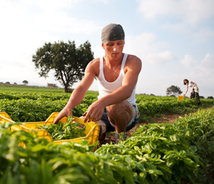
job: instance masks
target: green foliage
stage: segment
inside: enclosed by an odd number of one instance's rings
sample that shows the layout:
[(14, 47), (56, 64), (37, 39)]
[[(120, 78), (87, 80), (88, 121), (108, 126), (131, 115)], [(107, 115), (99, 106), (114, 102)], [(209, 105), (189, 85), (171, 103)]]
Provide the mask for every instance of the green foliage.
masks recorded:
[(22, 82), (25, 86), (26, 84), (27, 86), (28, 82), (27, 80), (23, 80)]
[[(95, 145), (88, 146), (88, 141), (82, 141), (79, 143), (68, 142), (63, 145), (57, 145), (45, 139), (38, 139), (35, 135), (24, 131), (10, 132), (9, 129), (10, 124), (0, 124), (0, 184), (11, 183), (9, 184), (24, 183), (43, 183), (47, 184), (51, 183), (101, 183), (122, 183), (126, 184), (139, 183), (146, 183), (150, 184), (166, 183), (173, 184), (188, 183), (213, 184), (212, 174), (214, 171), (214, 138), (214, 108), (207, 110), (200, 110), (192, 116), (186, 116), (183, 118), (178, 118), (174, 124), (157, 124), (151, 123), (147, 125), (140, 126), (134, 135), (125, 141), (118, 144), (106, 144), (99, 148), (95, 153), (91, 152)], [(0, 89), (0, 111), (7, 112), (12, 119), (16, 121), (44, 121), (51, 113), (60, 111), (68, 101), (70, 94), (66, 94), (61, 91), (54, 91), (54, 93), (42, 91), (36, 88), (37, 92), (11, 90), (7, 91)], [(159, 97), (153, 96), (137, 95), (137, 103), (142, 117), (151, 117), (161, 113), (172, 113), (191, 112), (199, 108), (194, 100), (186, 99), (179, 101), (173, 97)], [(88, 92), (82, 103), (74, 110), (75, 116), (80, 116), (88, 107), (92, 103), (97, 99), (97, 92)], [(201, 99), (203, 106), (204, 107), (213, 105), (213, 99)], [(18, 146), (21, 142), (25, 142), (26, 148)]]
[(103, 155), (108, 154), (110, 155), (109, 158), (115, 161), (123, 163), (125, 165), (130, 167), (134, 173), (135, 183), (176, 183), (180, 183), (182, 178), (192, 183), (196, 183), (197, 173), (198, 168), (201, 163), (200, 158), (195, 152), (195, 147), (190, 147), (189, 142), (182, 138), (183, 137), (176, 134), (177, 130), (173, 129), (170, 125), (165, 125), (151, 124), (147, 126), (140, 127), (134, 135), (134, 136), (125, 141), (117, 145), (105, 145), (98, 149), (96, 152)]
[(57, 80), (64, 86), (65, 90), (65, 92), (68, 92), (68, 87), (71, 87), (76, 81), (81, 80), (84, 74), (84, 71), (88, 63), (94, 58), (91, 49), (91, 44), (87, 41), (83, 44), (81, 44), (77, 49), (75, 42), (68, 41), (68, 43), (64, 43), (63, 41), (60, 42), (55, 42), (54, 44), (50, 43), (45, 43), (44, 46), (38, 49), (37, 50), (35, 55), (33, 55), (32, 61), (34, 62), (35, 66), (35, 68), (40, 70), (39, 73), (40, 77), (48, 77), (48, 72), (49, 74), (50, 70), (54, 70), (54, 75), (56, 79)]
[(84, 130), (85, 132), (85, 125), (83, 128), (82, 125), (78, 123), (74, 123), (72, 120), (72, 117), (69, 117), (68, 122), (67, 121), (64, 125), (62, 122), (57, 123), (59, 124), (53, 124), (40, 126), (36, 127), (39, 129), (43, 129), (47, 131), (49, 133), (53, 140), (61, 140), (72, 139), (80, 137), (85, 137)]
[(130, 139), (115, 145), (109, 144), (104, 145), (95, 152), (101, 155), (107, 155), (110, 160), (119, 162), (131, 168), (133, 172), (133, 176), (135, 183), (179, 183), (183, 182), (188, 183), (213, 183), (212, 175), (214, 170), (213, 160), (214, 150), (214, 141), (213, 137), (214, 133), (214, 108), (206, 111), (201, 111), (191, 116), (187, 116), (184, 118), (180, 118), (173, 124), (151, 124), (140, 126)]
[(187, 117), (177, 119), (175, 123), (174, 122), (174, 126), (179, 128), (180, 129), (187, 129), (189, 130), (185, 137), (186, 140), (189, 140), (190, 144), (196, 147), (197, 149), (196, 153), (202, 158), (203, 162), (203, 164), (207, 167), (200, 167), (199, 172), (200, 176), (198, 179), (200, 184), (201, 183), (206, 183), (213, 184), (214, 182), (213, 178), (214, 168), (214, 108), (212, 108), (212, 109), (204, 111), (205, 110), (201, 110), (196, 113), (192, 116), (185, 116)]
[(168, 86), (166, 93), (168, 97), (170, 94), (177, 96), (175, 95), (177, 95), (182, 93), (181, 89), (179, 87), (172, 85), (169, 87)]
[[(12, 132), (8, 131), (8, 124), (0, 124), (0, 184), (24, 184), (28, 183), (37, 184), (48, 184), (71, 183), (83, 184), (87, 183), (110, 184), (125, 183), (134, 184), (130, 170), (119, 163), (113, 161), (109, 162), (101, 156), (95, 154), (91, 152), (93, 145), (89, 146), (87, 141), (83, 141), (77, 144), (78, 143), (67, 142), (67, 144), (59, 145), (49, 142), (45, 139), (37, 139), (34, 135), (24, 131)], [(24, 149), (18, 145), (18, 144), (23, 141), (27, 147)]]
[(158, 96), (138, 95), (136, 97), (136, 102), (141, 115), (139, 120), (140, 122), (144, 121), (149, 122), (152, 117), (160, 116), (165, 113), (170, 114), (176, 114), (189, 113), (194, 112), (194, 111), (203, 107), (212, 107), (214, 103), (214, 99), (201, 99), (202, 104), (203, 105), (199, 107), (196, 102), (195, 99), (184, 98), (183, 100), (179, 100), (175, 97)]
[[(17, 122), (32, 122), (43, 121), (47, 119), (51, 114), (53, 112), (60, 112), (62, 109), (66, 104), (70, 96), (70, 94), (64, 93), (62, 91), (53, 93), (49, 92), (29, 92), (11, 91), (1, 92), (0, 90), (0, 112), (7, 112), (12, 119)], [(97, 92), (89, 92), (86, 96), (82, 103), (78, 106), (74, 108), (73, 112), (74, 116), (81, 116), (87, 109), (90, 104), (97, 99)]]
[[(69, 99), (70, 94), (64, 93), (62, 89), (53, 89), (37, 87), (31, 87), (27, 86), (15, 87), (10, 85), (9, 87), (5, 86), (0, 88), (0, 112), (7, 112), (11, 118), (15, 121), (19, 122), (30, 121), (34, 122), (37, 121), (43, 121), (47, 119), (52, 112), (59, 112), (66, 104)], [(154, 96), (144, 95), (136, 95), (136, 102), (141, 115), (139, 121), (140, 122), (145, 121), (149, 122), (152, 117), (160, 116), (165, 113), (175, 114), (188, 113), (192, 112), (202, 107), (206, 107), (213, 106), (214, 99), (201, 99), (202, 105), (203, 106), (199, 107), (194, 99), (186, 98), (180, 101), (173, 97)], [(86, 111), (90, 104), (97, 100), (98, 92), (94, 91), (88, 91), (84, 99), (81, 104), (74, 108), (73, 112), (74, 116), (80, 116)]]

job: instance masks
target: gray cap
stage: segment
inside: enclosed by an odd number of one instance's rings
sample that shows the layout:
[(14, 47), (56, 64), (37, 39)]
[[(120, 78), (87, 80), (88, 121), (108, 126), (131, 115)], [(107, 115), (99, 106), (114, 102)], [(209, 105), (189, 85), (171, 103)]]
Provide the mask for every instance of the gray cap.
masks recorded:
[(124, 40), (125, 34), (123, 29), (121, 25), (119, 24), (110, 24), (106, 26), (102, 29), (101, 39), (103, 44), (104, 43), (109, 42), (109, 41)]

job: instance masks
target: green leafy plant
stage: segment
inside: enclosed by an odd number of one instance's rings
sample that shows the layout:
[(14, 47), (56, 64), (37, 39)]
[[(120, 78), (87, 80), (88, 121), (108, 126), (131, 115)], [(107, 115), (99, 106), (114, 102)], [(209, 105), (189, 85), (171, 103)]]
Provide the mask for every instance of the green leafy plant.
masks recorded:
[(71, 117), (69, 117), (67, 122), (64, 125), (61, 121), (57, 124), (53, 124), (40, 126), (37, 126), (38, 129), (43, 129), (47, 131), (49, 133), (53, 140), (59, 140), (72, 139), (80, 137), (85, 137), (85, 133), (84, 135), (85, 130), (85, 126), (81, 124), (73, 122), (73, 118)]
[[(23, 131), (10, 132), (8, 128), (12, 125), (5, 124), (0, 124), (0, 184), (24, 184), (28, 183), (37, 184), (56, 184), (65, 183), (70, 184), (74, 183), (81, 184), (89, 183), (106, 184), (112, 184), (125, 183), (134, 184), (131, 170), (118, 162), (108, 160), (102, 156), (97, 155), (92, 152), (94, 145), (88, 145), (88, 141), (82, 141), (78, 143), (68, 141), (66, 144), (60, 145), (50, 142), (46, 139), (39, 139), (33, 134)], [(26, 148), (18, 146), (22, 141), (26, 144)]]

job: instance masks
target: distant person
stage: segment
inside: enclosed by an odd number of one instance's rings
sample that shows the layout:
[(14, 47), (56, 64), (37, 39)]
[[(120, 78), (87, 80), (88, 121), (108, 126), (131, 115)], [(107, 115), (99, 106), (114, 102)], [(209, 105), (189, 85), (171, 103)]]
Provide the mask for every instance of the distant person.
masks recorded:
[(195, 98), (196, 98), (196, 100), (198, 104), (198, 105), (202, 105), (201, 104), (199, 96), (199, 89), (196, 83), (192, 81), (188, 82), (190, 81), (188, 79), (184, 79), (183, 81), (185, 86), (186, 84), (187, 86), (186, 91), (184, 95), (185, 96), (188, 91), (189, 87), (191, 88), (190, 97), (190, 99)]
[(94, 78), (96, 78), (99, 86), (99, 93), (98, 100), (92, 103), (82, 117), (85, 122), (95, 121), (101, 125), (100, 138), (104, 136), (106, 132), (116, 131), (115, 136), (117, 143), (119, 139), (119, 133), (124, 132), (123, 137), (124, 141), (126, 138), (125, 132), (133, 128), (138, 120), (140, 115), (137, 106), (135, 96), (135, 89), (140, 71), (141, 71), (141, 61), (138, 57), (129, 54), (123, 53), (125, 33), (121, 25), (117, 24), (109, 24), (102, 29), (101, 39), (102, 41), (102, 47), (105, 51), (105, 55), (99, 58), (94, 59), (87, 65), (84, 77), (76, 89), (72, 93), (68, 102), (55, 119), (53, 123), (57, 123), (63, 116), (69, 117), (72, 113), (74, 107), (81, 103), (87, 91), (93, 82)]

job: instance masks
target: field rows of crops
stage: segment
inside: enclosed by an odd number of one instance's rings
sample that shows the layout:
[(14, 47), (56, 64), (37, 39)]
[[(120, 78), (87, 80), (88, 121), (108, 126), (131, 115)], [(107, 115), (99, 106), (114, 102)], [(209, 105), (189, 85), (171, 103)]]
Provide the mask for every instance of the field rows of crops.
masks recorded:
[[(10, 132), (8, 129), (9, 124), (1, 124), (0, 131), (0, 184), (24, 184), (28, 183), (51, 184), (78, 183), (82, 184), (89, 183), (106, 183), (113, 184), (128, 183), (158, 184), (201, 183), (212, 184), (214, 175), (214, 107), (207, 110), (200, 110), (193, 115), (177, 119), (174, 124), (151, 124), (140, 126), (132, 136), (125, 141), (118, 144), (106, 144), (92, 152), (95, 145), (89, 145), (86, 140), (78, 144), (70, 142), (64, 145), (59, 145), (49, 142), (45, 139), (38, 139), (32, 134), (25, 132)], [(61, 110), (67, 102), (70, 94), (65, 94), (61, 92), (41, 91), (34, 92), (30, 91), (0, 90), (0, 112), (7, 112), (12, 119), (17, 122), (32, 121), (44, 121), (52, 112), (56, 112)], [(140, 121), (146, 120), (164, 113), (188, 113), (200, 108), (196, 104), (194, 100), (186, 99), (179, 101), (173, 97), (161, 97), (137, 95), (137, 102), (141, 115)], [(74, 114), (79, 117), (97, 97), (97, 92), (88, 92), (85, 99), (79, 106), (75, 108)], [(206, 99), (202, 99), (202, 107), (209, 107), (213, 106), (213, 100)], [(27, 147), (25, 149), (17, 145), (23, 141)]]
[[(0, 183), (5, 184), (13, 184), (38, 183), (42, 184), (55, 183), (78, 183), (82, 184), (89, 183), (107, 183), (111, 184), (122, 183), (169, 183), (212, 183), (213, 178), (209, 178), (214, 170), (213, 164), (214, 156), (214, 121), (214, 108), (206, 111), (200, 111), (193, 116), (178, 119), (173, 125), (169, 124), (151, 124), (139, 127), (135, 134), (130, 138), (125, 141), (118, 144), (107, 144), (97, 149), (95, 153), (91, 152), (93, 147), (87, 145), (87, 141), (81, 143), (81, 145), (69, 142), (64, 145), (59, 145), (49, 142), (45, 139), (37, 139), (34, 135), (27, 132), (10, 132), (8, 129), (9, 124), (1, 125), (0, 130)], [(18, 145), (22, 140), (27, 147), (24, 149)]]
[[(53, 92), (34, 92), (12, 91), (0, 91), (0, 112), (7, 112), (11, 118), (15, 121), (20, 122), (25, 122), (43, 121), (47, 119), (52, 112), (59, 112), (66, 104), (70, 96), (70, 94), (59, 92), (51, 93)], [(139, 121), (148, 121), (152, 117), (154, 117), (164, 113), (188, 113), (193, 111), (199, 108), (197, 105), (195, 100), (191, 100), (188, 98), (183, 99), (185, 100), (178, 101), (176, 97), (164, 97), (141, 95), (136, 95), (137, 103), (139, 110), (141, 114)], [(79, 117), (85, 112), (90, 104), (97, 99), (98, 92), (88, 92), (82, 103), (74, 109), (74, 115)], [(203, 107), (208, 107), (213, 105), (214, 101), (213, 99), (201, 99)]]

